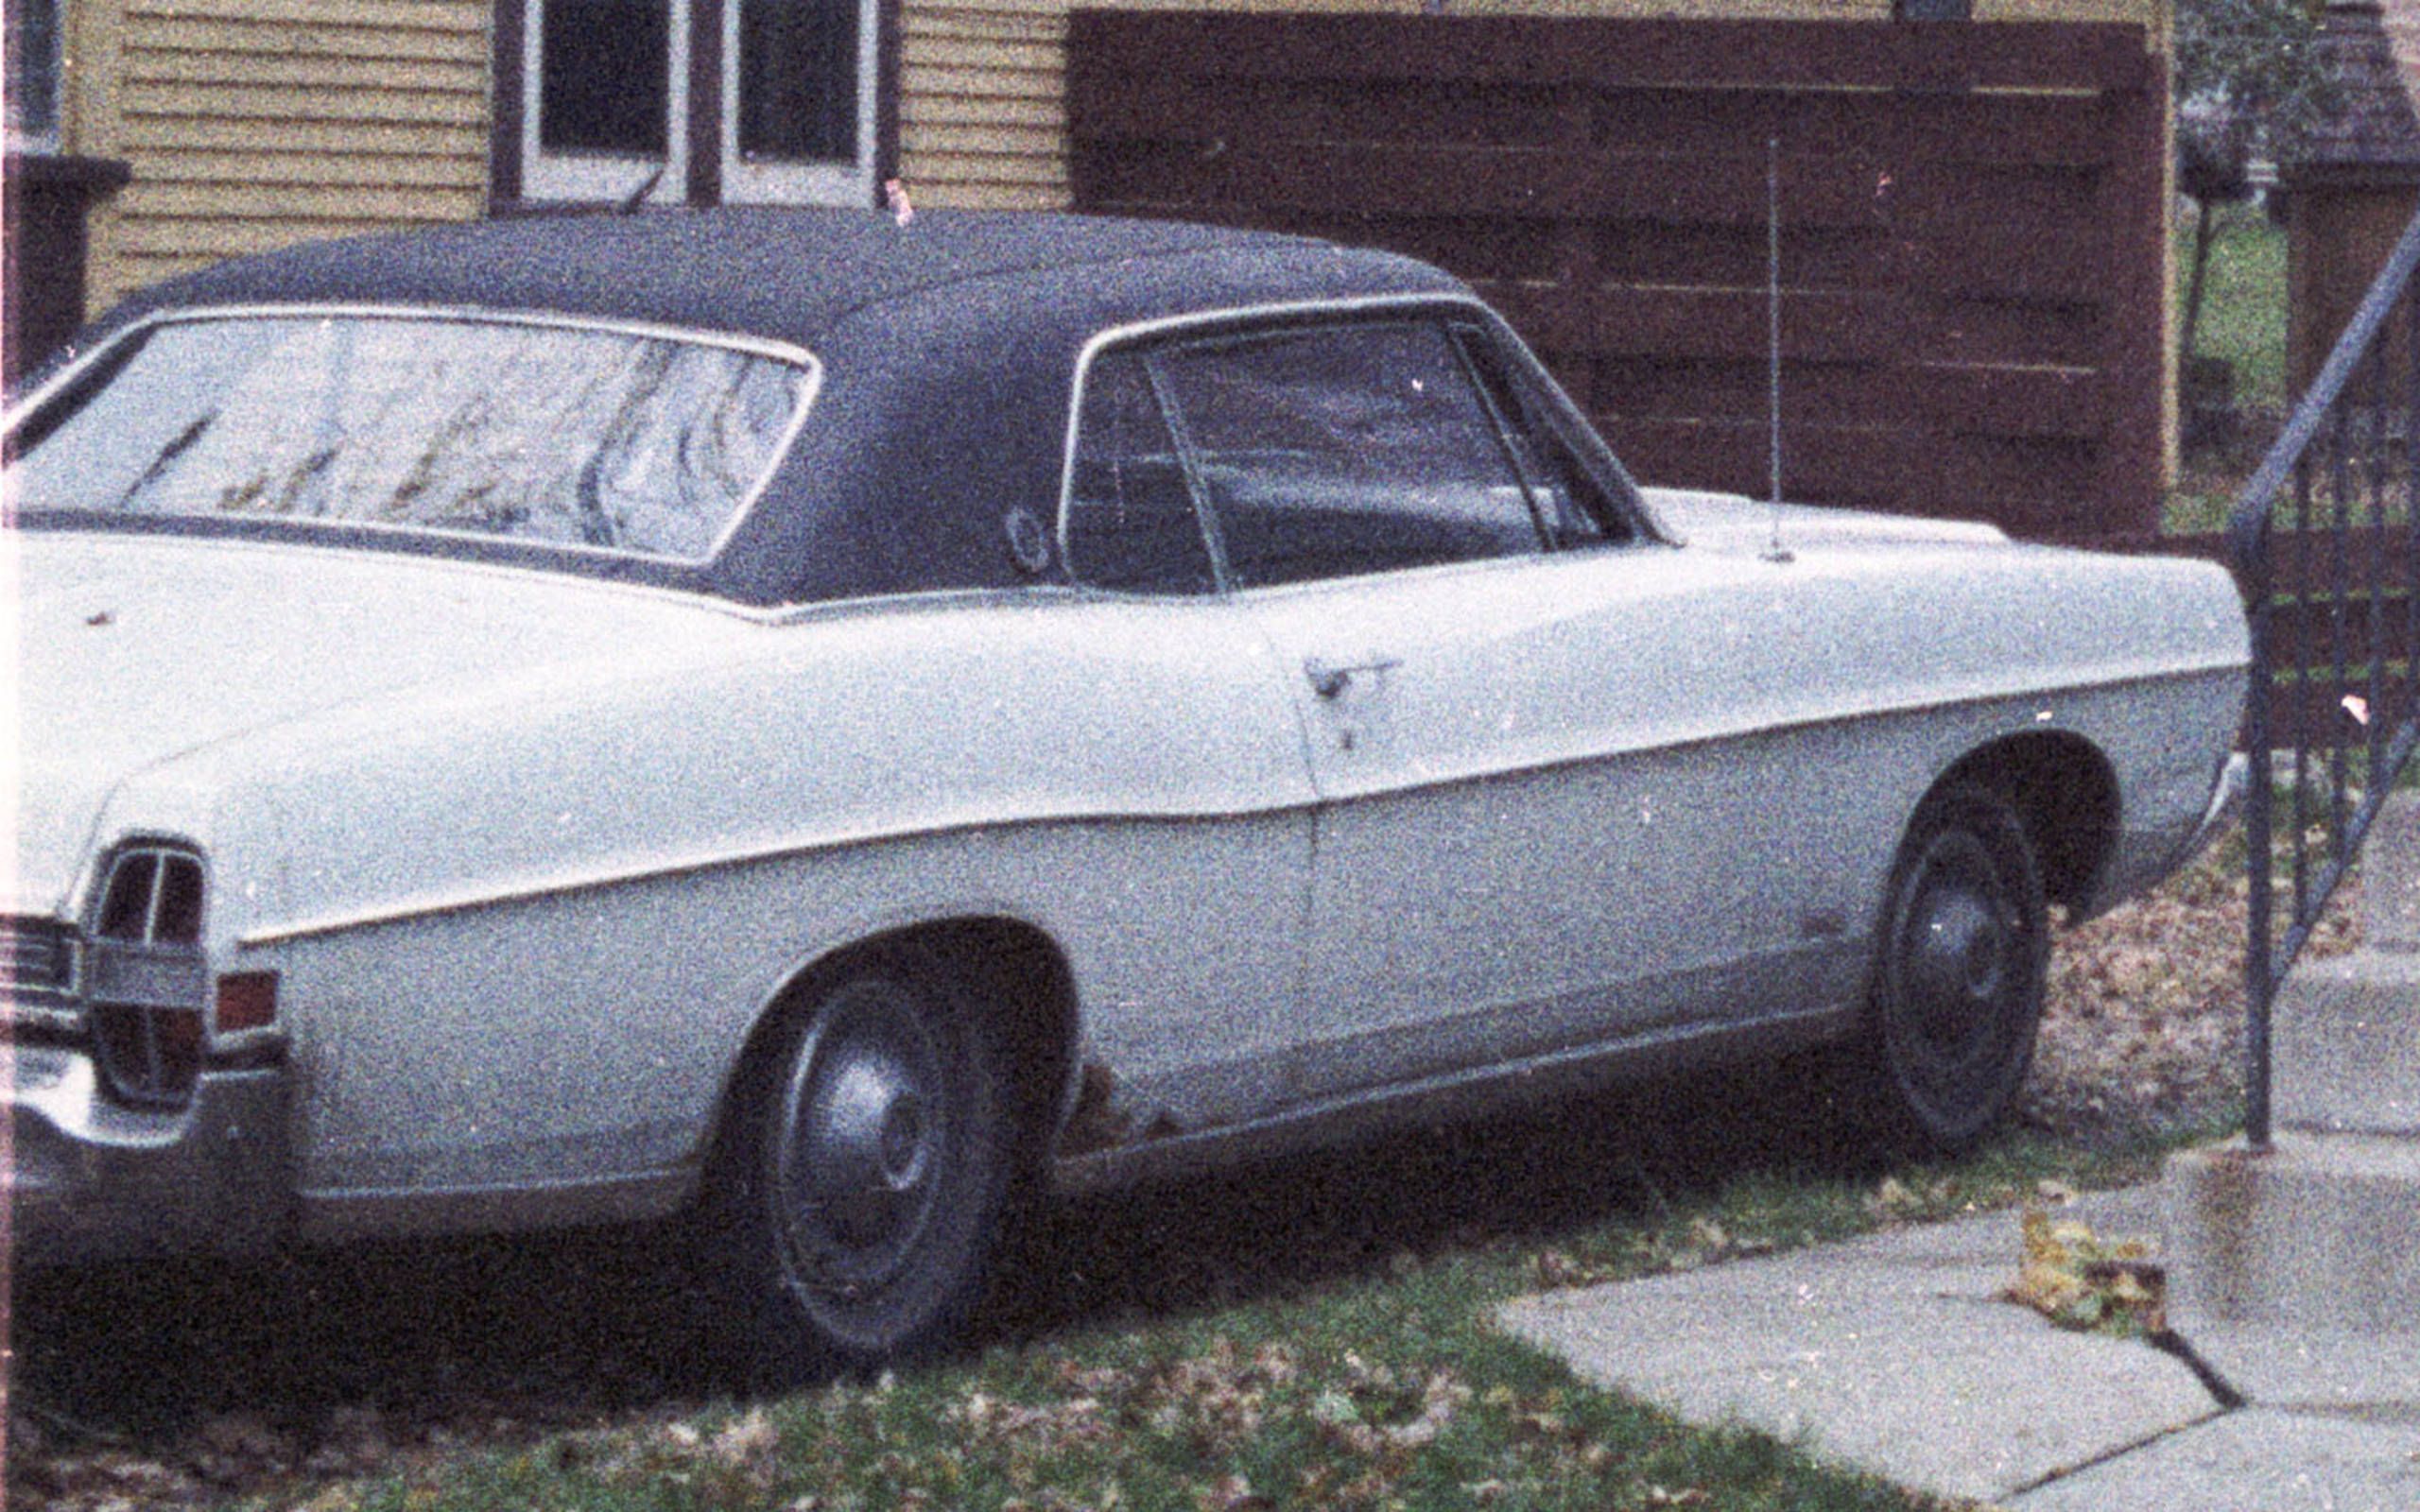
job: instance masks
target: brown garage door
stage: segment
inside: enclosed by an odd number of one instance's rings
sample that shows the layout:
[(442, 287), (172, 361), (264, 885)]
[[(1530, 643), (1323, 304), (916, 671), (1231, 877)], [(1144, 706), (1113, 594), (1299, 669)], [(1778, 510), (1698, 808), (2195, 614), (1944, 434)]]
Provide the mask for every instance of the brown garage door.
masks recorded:
[(1766, 491), (1768, 472), (1767, 217), (1769, 150), (1779, 157), (1785, 492), (1794, 499), (1995, 520), (2026, 536), (2069, 539), (2155, 530), (2162, 449), (2162, 62), (2126, 25), (1635, 21), (1091, 11), (1073, 17), (1068, 84), (1078, 208), (1299, 230), (1414, 252), (1468, 277), (1524, 332), (1645, 481)]

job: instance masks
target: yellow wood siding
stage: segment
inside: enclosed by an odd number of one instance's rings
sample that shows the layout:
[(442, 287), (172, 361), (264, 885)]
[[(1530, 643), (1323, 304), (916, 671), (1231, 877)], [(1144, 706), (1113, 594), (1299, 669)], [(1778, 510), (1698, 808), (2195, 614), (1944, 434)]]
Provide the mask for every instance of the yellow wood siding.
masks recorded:
[[(1063, 83), (1067, 12), (1078, 3), (1130, 9), (1212, 9), (1239, 11), (1367, 11), (1422, 13), (1423, 0), (904, 0), (901, 169), (920, 204), (1057, 209), (1069, 200)], [(1888, 19), (1891, 0), (1453, 0), (1454, 15), (1515, 15)], [(1976, 0), (1978, 19), (2113, 20), (2142, 23), (2157, 46), (2166, 47), (2171, 0)]]
[(1045, 208), (1063, 206), (1069, 198), (1064, 99), (1065, 6), (1032, 0), (906, 0), (902, 15), (900, 154), (901, 171), (920, 203), (980, 208)]
[(76, 37), (108, 31), (108, 54), (85, 59), (74, 149), (122, 158), (133, 164), (134, 180), (95, 216), (90, 301), (95, 311), (136, 287), (226, 257), (311, 239), (473, 218), (484, 209), (489, 123), (489, 0), (86, 0)]

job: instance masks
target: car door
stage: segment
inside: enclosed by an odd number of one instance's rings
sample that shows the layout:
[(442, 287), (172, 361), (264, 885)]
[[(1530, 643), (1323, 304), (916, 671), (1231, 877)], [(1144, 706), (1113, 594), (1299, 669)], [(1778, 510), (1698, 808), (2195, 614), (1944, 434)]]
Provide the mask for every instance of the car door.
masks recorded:
[(1134, 354), (1109, 352), (1088, 365), (1081, 386), (1060, 524), (1060, 553), (1069, 578), (1086, 592), (1075, 613), (1105, 679), (1098, 698), (1070, 702), (1107, 715), (1087, 737), (1103, 745), (1103, 759), (1152, 764), (1166, 782), (1167, 811), (1139, 832), (1128, 828), (1066, 890), (1086, 897), (1085, 915), (1106, 920), (1105, 948), (1078, 952), (1077, 968), (1087, 1005), (1087, 1050), (1115, 1080), (1108, 1122), (1133, 1129), (1216, 1127), (1282, 1110), (1302, 1044), (1299, 1007), (1316, 804), (1286, 680), (1259, 627), (1219, 589), (1206, 530), (1143, 364)]
[(1207, 507), (1223, 582), (1293, 670), (1307, 758), (1320, 797), (1296, 1091), (1310, 1100), (1653, 1032), (1716, 1012), (1759, 1014), (1791, 994), (1834, 995), (1852, 987), (1855, 962), (1828, 936), (1810, 954), (1776, 919), (1806, 922), (1823, 885), (1824, 821), (1799, 813), (1754, 716), (1789, 610), (1771, 564), (1686, 553), (1650, 541), (1590, 480), (1567, 447), (1535, 430), (1534, 402), (1515, 393), (1487, 328), (1439, 318), (1370, 319), (1194, 342), (1153, 353), (1150, 366)]

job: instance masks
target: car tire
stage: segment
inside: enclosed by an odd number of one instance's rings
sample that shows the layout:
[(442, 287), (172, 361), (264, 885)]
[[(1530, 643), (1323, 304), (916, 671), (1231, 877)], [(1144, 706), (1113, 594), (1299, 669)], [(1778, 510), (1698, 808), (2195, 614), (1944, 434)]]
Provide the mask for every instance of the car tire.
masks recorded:
[(701, 1229), (718, 1319), (760, 1386), (888, 1364), (933, 1351), (962, 1327), (982, 1297), (1005, 1211), (1015, 1150), (1001, 1056), (976, 1002), (937, 959), (902, 950), (861, 963), (826, 983), (786, 1022), (743, 1080), (733, 1109), (734, 1124), (709, 1172)]
[(1861, 1101), (1879, 1131), (1900, 1142), (1948, 1153), (1969, 1148), (2007, 1117), (2030, 1068), (2041, 1015), (2048, 961), (2048, 915), (2042, 876), (2033, 847), (2020, 819), (1999, 794), (1979, 784), (1960, 783), (1939, 790), (1919, 808), (1893, 865), (1877, 928), (1866, 1022), (1855, 1057)]

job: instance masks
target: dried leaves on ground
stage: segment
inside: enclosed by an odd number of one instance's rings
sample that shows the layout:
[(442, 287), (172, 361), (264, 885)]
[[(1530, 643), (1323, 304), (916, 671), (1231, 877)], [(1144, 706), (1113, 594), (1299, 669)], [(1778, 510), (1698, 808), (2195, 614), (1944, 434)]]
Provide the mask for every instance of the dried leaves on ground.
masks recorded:
[[(1447, 1370), (1381, 1365), (1347, 1352), (1219, 1345), (1132, 1366), (1077, 1366), (1046, 1345), (1023, 1351), (1016, 1392), (977, 1383), (932, 1409), (947, 1447), (930, 1455), (886, 1447), (886, 1387), (829, 1387), (804, 1410), (707, 1412), (711, 1378), (679, 1366), (672, 1312), (624, 1298), (672, 1282), (612, 1240), (520, 1241), (374, 1261), (315, 1261), (246, 1273), (216, 1291), (182, 1273), (200, 1299), (172, 1303), (131, 1292), (193, 1334), (146, 1368), (184, 1372), (184, 1411), (125, 1410), (109, 1384), (79, 1399), (22, 1379), (29, 1349), (53, 1369), (127, 1347), (125, 1338), (88, 1339), (124, 1298), (66, 1306), (66, 1331), (19, 1345), (9, 1373), (6, 1506), (68, 1511), (209, 1504), (238, 1496), (331, 1512), (355, 1505), (363, 1477), (429, 1475), (479, 1449), (606, 1484), (675, 1489), (678, 1503), (833, 1510), (887, 1486), (882, 1505), (1119, 1506), (1121, 1466), (1148, 1440), (1201, 1507), (1381, 1504), (1406, 1473), (1432, 1478), (1462, 1435), (1498, 1447), (1452, 1473), (1461, 1505), (1526, 1502), (1553, 1477), (1578, 1475), (1625, 1505), (1696, 1505), (1706, 1494), (1668, 1468), (1623, 1467), (1550, 1396), (1473, 1385)], [(1044, 1333), (1126, 1315), (1174, 1316), (1458, 1251), (1514, 1246), (1540, 1284), (1588, 1279), (1599, 1262), (1564, 1253), (1553, 1234), (1623, 1202), (1661, 1208), (1676, 1145), (1703, 1138), (1702, 1108), (1665, 1108), (1673, 1122), (1641, 1147), (1634, 1108), (1594, 1133), (1415, 1141), (1392, 1176), (1342, 1160), (1273, 1192), (1249, 1178), (1175, 1199), (1131, 1198), (1117, 1224), (1139, 1231), (1071, 1249)], [(2244, 895), (2238, 868), (2207, 857), (2154, 895), (2060, 935), (2024, 1122), (2061, 1138), (2094, 1143), (2225, 1118), (2238, 1102)], [(1769, 1235), (1686, 1215), (1636, 1242), (1669, 1249), (1669, 1264), (1711, 1263), (1771, 1248)], [(1320, 1484), (1231, 1467), (1290, 1436), (1316, 1444)], [(1957, 1199), (1885, 1177), (1870, 1190), (1868, 1219), (1922, 1217)], [(575, 1297), (527, 1317), (514, 1310), (524, 1288)], [(2314, 950), (2344, 950), (2354, 937), (2341, 919), (2323, 929)], [(1260, 1226), (1298, 1234), (1280, 1249), (1233, 1233)]]
[[(2157, 891), (2060, 934), (2054, 948), (2040, 1039), (2020, 1115), (2029, 1125), (2062, 1137), (2101, 1142), (2149, 1131), (2206, 1125), (2232, 1117), (2241, 1102), (2247, 886), (2235, 846), (2206, 854)], [(2307, 949), (2312, 957), (2340, 954), (2358, 944), (2357, 882), (2346, 885)]]

